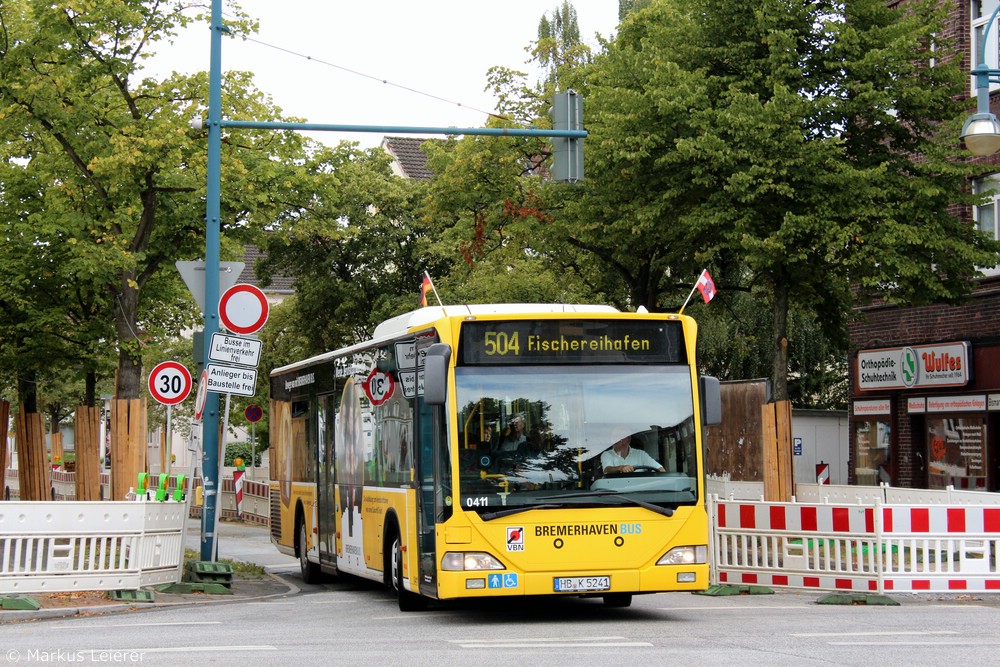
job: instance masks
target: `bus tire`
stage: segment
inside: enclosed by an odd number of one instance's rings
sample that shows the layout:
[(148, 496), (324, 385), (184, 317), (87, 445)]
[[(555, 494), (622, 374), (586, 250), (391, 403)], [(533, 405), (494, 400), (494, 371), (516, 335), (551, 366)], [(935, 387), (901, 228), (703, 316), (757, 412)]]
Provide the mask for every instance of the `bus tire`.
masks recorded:
[(606, 607), (617, 608), (621, 608), (630, 607), (632, 600), (632, 593), (611, 593), (603, 596), (603, 602)]
[(405, 589), (403, 577), (403, 557), (401, 549), (401, 540), (397, 531), (391, 548), (392, 552), (393, 587), (397, 593), (399, 610), (405, 612), (423, 611), (427, 609), (427, 598)]
[(308, 584), (316, 584), (320, 582), (321, 576), (321, 571), (318, 565), (308, 560), (307, 551), (307, 536), (306, 525), (303, 517), (300, 514), (297, 523), (297, 530), (298, 540), (297, 549), (301, 573), (304, 582)]

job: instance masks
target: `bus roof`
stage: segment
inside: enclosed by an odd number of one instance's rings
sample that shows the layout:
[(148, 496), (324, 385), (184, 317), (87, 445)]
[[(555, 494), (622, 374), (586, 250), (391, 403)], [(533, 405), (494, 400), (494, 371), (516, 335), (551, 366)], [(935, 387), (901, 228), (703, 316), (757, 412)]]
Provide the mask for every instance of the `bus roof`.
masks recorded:
[(604, 305), (564, 304), (486, 304), (431, 306), (420, 308), (387, 320), (378, 325), (371, 340), (356, 344), (340, 350), (325, 353), (271, 370), (271, 377), (291, 370), (308, 366), (347, 352), (363, 349), (406, 333), (409, 329), (429, 324), (444, 317), (455, 317), (514, 314), (577, 313), (619, 313), (616, 308)]
[(483, 304), (436, 306), (424, 307), (384, 321), (376, 327), (373, 338), (378, 339), (402, 334), (414, 327), (424, 325), (444, 317), (466, 316), (559, 313), (563, 312), (582, 313), (614, 313), (619, 311), (613, 307), (601, 305), (545, 304)]

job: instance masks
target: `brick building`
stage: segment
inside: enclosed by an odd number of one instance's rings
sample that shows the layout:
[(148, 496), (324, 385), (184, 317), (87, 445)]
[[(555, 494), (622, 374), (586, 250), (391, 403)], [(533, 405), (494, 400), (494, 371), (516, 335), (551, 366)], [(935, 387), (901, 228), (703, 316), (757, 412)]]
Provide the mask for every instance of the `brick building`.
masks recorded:
[[(858, 307), (863, 318), (851, 326), (850, 403), (850, 449), (849, 479), (852, 484), (870, 485), (885, 482), (898, 487), (939, 489), (951, 485), (957, 488), (1000, 491), (998, 447), (1000, 430), (1000, 267), (986, 268), (968, 303), (958, 306), (935, 305), (916, 308), (901, 308), (879, 304)], [(998, 68), (998, 26), (986, 27), (1000, 0), (943, 0), (954, 3), (947, 36), (956, 41), (965, 71), (970, 71), (978, 59), (978, 46), (985, 37), (988, 66)], [(1000, 203), (1000, 166), (997, 172), (972, 183), (977, 192), (994, 195), (986, 204), (965, 212), (971, 223), (997, 238)], [(1000, 109), (996, 84), (990, 103), (995, 113)], [(976, 84), (970, 75), (970, 108)], [(998, 164), (997, 155), (979, 159)]]

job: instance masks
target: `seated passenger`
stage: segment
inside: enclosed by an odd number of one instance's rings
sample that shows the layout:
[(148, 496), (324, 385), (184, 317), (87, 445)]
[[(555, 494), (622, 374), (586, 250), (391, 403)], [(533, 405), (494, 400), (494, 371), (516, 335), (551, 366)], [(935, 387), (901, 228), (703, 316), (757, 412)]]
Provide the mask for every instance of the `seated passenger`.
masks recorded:
[(631, 434), (626, 434), (609, 448), (601, 454), (601, 464), (604, 474), (631, 473), (638, 467), (646, 467), (665, 473), (665, 468), (643, 450), (631, 447)]

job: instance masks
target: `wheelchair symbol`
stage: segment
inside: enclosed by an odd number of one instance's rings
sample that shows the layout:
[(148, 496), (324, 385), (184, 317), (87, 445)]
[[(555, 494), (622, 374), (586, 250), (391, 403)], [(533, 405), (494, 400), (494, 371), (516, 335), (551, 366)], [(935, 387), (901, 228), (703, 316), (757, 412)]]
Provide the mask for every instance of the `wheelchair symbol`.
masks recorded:
[(513, 573), (509, 573), (504, 575), (496, 574), (491, 575), (488, 577), (487, 584), (488, 588), (492, 589), (507, 588), (518, 588), (518, 575)]

